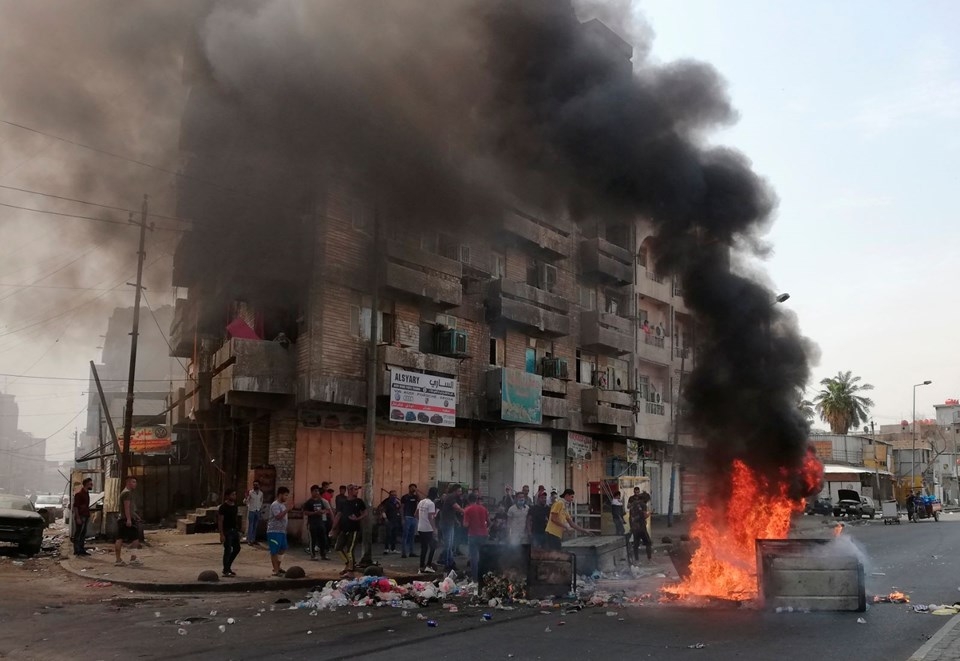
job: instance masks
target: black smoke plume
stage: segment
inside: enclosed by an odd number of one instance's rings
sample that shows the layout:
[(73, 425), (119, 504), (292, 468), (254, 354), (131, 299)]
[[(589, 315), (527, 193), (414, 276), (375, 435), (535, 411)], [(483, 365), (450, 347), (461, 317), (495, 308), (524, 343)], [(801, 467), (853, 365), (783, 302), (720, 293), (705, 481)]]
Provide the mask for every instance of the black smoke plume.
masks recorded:
[[(352, 173), (391, 224), (482, 227), (515, 201), (578, 221), (647, 218), (655, 226), (657, 269), (680, 278), (686, 301), (698, 323), (695, 371), (686, 378), (684, 393), (693, 430), (708, 444), (707, 457), (719, 471), (737, 457), (767, 472), (799, 467), (805, 455), (807, 427), (796, 406), (797, 394), (807, 381), (809, 344), (766, 286), (735, 271), (736, 254), (754, 252), (777, 203), (774, 194), (738, 151), (707, 145), (705, 133), (736, 118), (722, 80), (710, 65), (689, 60), (660, 65), (649, 61), (650, 31), (635, 26), (628, 3), (603, 4), (605, 25), (591, 20), (568, 0), (445, 0), (439, 3), (358, 1), (234, 1), (201, 4), (135, 2), (127, 18), (163, 16), (148, 28), (154, 62), (166, 63), (173, 47), (182, 55), (182, 84), (170, 93), (189, 91), (180, 119), (179, 160), (179, 214), (192, 217), (195, 269), (212, 268), (238, 256), (223, 249), (226, 235), (255, 250), (282, 239), (314, 206), (329, 172)], [(138, 40), (114, 40), (105, 67), (137, 50)], [(50, 124), (75, 124), (67, 108), (43, 118)], [(632, 50), (616, 33), (634, 33)], [(114, 3), (83, 3), (104, 11)], [(96, 112), (81, 105), (86, 119)], [(137, 90), (137, 75), (127, 81)]]

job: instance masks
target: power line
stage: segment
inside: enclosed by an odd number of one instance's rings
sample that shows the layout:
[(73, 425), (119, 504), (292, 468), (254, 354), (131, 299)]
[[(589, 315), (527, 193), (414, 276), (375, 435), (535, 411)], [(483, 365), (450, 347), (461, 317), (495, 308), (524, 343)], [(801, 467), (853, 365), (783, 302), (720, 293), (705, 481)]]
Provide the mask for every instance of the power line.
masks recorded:
[(158, 321), (152, 308), (147, 299), (146, 291), (142, 291), (143, 300), (146, 305), (151, 316), (159, 332), (170, 352), (170, 356), (174, 357), (174, 358), (183, 370), (189, 380), (196, 382), (197, 379), (191, 375), (187, 367), (180, 361), (179, 357), (174, 356), (174, 350), (167, 337), (167, 333), (163, 330)]
[[(20, 374), (0, 373), (0, 377), (22, 378), (31, 379), (37, 379), (61, 381), (75, 381), (88, 382), (90, 377), (75, 377), (53, 376), (36, 376)], [(164, 379), (136, 379), (137, 382), (169, 382), (172, 378)], [(126, 382), (128, 379), (99, 379), (103, 382)]]
[[(137, 210), (94, 202), (63, 196), (6, 185), (0, 184), (0, 189), (4, 189), (66, 201), (128, 213), (138, 213)], [(184, 218), (153, 213), (148, 213), (147, 216), (161, 219), (194, 223), (199, 221), (191, 219)]]
[[(128, 226), (129, 222), (98, 217), (79, 215), (27, 207), (0, 202), (0, 206), (31, 212), (76, 219), (99, 222), (116, 225)], [(175, 232), (185, 232), (186, 230), (178, 228), (173, 228), (160, 226), (156, 226), (152, 229)]]

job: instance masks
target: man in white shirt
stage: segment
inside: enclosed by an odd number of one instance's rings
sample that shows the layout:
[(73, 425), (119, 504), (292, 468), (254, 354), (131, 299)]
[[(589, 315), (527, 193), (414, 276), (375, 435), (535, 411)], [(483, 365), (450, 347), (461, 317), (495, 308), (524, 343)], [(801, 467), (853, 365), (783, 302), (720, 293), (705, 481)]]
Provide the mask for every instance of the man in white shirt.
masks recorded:
[(246, 495), (244, 502), (248, 509), (247, 518), (247, 524), (246, 541), (251, 546), (256, 545), (257, 531), (263, 505), (264, 494), (260, 489), (260, 485), (258, 481), (254, 480), (252, 489)]
[(436, 487), (430, 487), (427, 498), (420, 500), (416, 508), (418, 524), (417, 528), (420, 538), (421, 545), (420, 556), (420, 573), (435, 573), (436, 569), (432, 566), (436, 547), (436, 519), (437, 507), (435, 502), (438, 497), (438, 491)]

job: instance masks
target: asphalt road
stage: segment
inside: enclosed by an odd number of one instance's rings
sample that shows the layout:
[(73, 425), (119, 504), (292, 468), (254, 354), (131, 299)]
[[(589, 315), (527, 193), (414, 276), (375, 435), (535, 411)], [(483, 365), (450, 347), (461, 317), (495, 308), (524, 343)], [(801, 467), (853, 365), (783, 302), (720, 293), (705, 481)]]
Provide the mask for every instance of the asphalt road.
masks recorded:
[[(116, 591), (108, 599), (62, 605), (55, 590), (36, 589), (13, 604), (10, 598), (0, 601), (0, 658), (45, 659), (91, 658), (244, 659), (366, 658), (396, 661), (406, 659), (605, 659), (613, 657), (668, 659), (861, 659), (865, 658), (906, 659), (949, 619), (914, 613), (910, 606), (891, 604), (872, 605), (866, 613), (773, 613), (740, 608), (690, 608), (664, 604), (620, 609), (611, 617), (606, 608), (593, 608), (563, 617), (552, 611), (548, 616), (535, 609), (495, 612), (493, 622), (481, 622), (480, 608), (462, 608), (456, 615), (431, 608), (425, 613), (440, 624), (432, 629), (414, 613), (404, 618), (398, 609), (382, 608), (322, 612), (315, 616), (273, 602), (279, 598), (300, 599), (301, 593), (158, 597)], [(960, 546), (960, 514), (952, 514), (940, 521), (884, 527), (879, 521), (846, 527), (845, 533), (865, 550), (869, 595), (901, 590), (915, 603), (952, 603), (960, 598), (960, 558), (952, 551)], [(176, 624), (186, 618), (195, 619), (190, 625)]]

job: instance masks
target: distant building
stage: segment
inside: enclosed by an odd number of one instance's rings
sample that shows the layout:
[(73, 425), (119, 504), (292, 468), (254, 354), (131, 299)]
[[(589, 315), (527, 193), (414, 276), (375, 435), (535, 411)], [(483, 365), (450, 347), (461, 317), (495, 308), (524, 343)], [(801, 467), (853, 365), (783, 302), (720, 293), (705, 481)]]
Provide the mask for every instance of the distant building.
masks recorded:
[(57, 464), (46, 460), (46, 439), (36, 437), (19, 429), (19, 408), (14, 395), (0, 393), (0, 493), (11, 493), (20, 495), (51, 492), (61, 492), (65, 484), (65, 480), (52, 478), (51, 470), (56, 468)]

